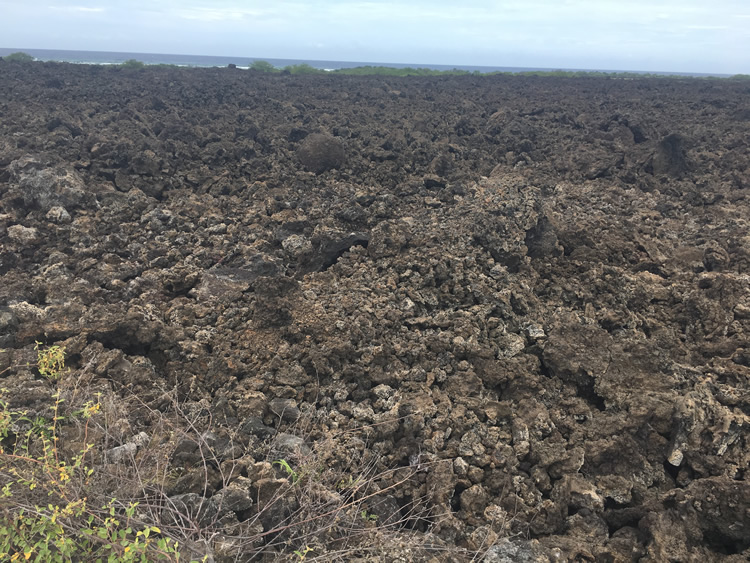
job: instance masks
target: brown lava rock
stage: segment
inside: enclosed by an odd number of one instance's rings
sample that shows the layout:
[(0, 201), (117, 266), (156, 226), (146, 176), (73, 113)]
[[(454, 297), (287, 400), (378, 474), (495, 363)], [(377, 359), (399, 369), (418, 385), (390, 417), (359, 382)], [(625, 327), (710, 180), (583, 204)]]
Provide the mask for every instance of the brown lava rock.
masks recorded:
[[(488, 561), (746, 561), (750, 556), (750, 360), (750, 172), (748, 84), (738, 80), (547, 78), (518, 76), (400, 77), (297, 76), (224, 69), (149, 68), (134, 73), (103, 67), (46, 63), (11, 65), (0, 61), (0, 373), (10, 407), (42, 415), (52, 389), (30, 369), (36, 341), (66, 346), (72, 379), (83, 389), (110, 389), (139, 399), (117, 416), (117, 437), (111, 444), (148, 459), (149, 447), (168, 448), (170, 491), (185, 507), (206, 506), (198, 520), (217, 522), (215, 552), (232, 552), (231, 534), (245, 526), (273, 560), (293, 537), (271, 532), (300, 510), (344, 504), (373, 479), (352, 521), (371, 531), (405, 561), (426, 561), (440, 550), (450, 560), (473, 559), (460, 549), (482, 549)], [(159, 442), (158, 416), (173, 416), (172, 396), (195, 427), (193, 438)], [(323, 480), (313, 489), (285, 488), (291, 476), (272, 461), (281, 458)], [(213, 456), (206, 470), (199, 454), (210, 449)], [(311, 489), (315, 503), (294, 496)], [(283, 499), (263, 513), (262, 502)]]

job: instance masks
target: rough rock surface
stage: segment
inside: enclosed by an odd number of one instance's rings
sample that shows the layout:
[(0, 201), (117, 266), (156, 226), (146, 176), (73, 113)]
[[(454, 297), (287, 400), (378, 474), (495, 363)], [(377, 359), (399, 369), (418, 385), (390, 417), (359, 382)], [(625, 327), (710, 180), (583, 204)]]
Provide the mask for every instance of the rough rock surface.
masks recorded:
[[(2, 384), (16, 403), (31, 409), (49, 396), (27, 366), (36, 341), (66, 345), (71, 368), (85, 381), (127, 389), (158, 410), (167, 389), (243, 436), (244, 446), (275, 437), (281, 455), (293, 459), (329, 436), (343, 436), (328, 459), (329, 468), (346, 466), (353, 457), (372, 456), (378, 471), (412, 467), (413, 479), (384, 481), (379, 520), (421, 498), (423, 517), (407, 522), (412, 531), (469, 550), (485, 549), (486, 561), (745, 561), (750, 555), (750, 234), (750, 85), (741, 81), (503, 77), (411, 78), (265, 75), (228, 69), (150, 69), (140, 72), (64, 64), (0, 65), (0, 328)], [(218, 507), (223, 497), (239, 521), (285, 480), (258, 459), (244, 459), (245, 473), (230, 484), (195, 477), (198, 446), (186, 440), (175, 450), (174, 469), (182, 474), (171, 492), (184, 506)], [(134, 415), (124, 427), (120, 452), (136, 452), (135, 436), (152, 434), (149, 419)], [(220, 431), (207, 437), (220, 462), (241, 455)], [(296, 506), (289, 498), (260, 519), (268, 531)], [(304, 440), (293, 431), (305, 419)]]

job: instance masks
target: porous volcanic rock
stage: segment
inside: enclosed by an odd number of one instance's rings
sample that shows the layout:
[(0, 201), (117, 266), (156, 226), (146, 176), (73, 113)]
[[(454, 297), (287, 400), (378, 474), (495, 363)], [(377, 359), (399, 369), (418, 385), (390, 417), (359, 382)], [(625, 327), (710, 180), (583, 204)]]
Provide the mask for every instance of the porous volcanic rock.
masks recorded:
[[(139, 401), (112, 426), (122, 447), (141, 435), (162, 436), (153, 412), (173, 413), (172, 400), (195, 426), (198, 438), (174, 439), (168, 493), (186, 507), (201, 506), (200, 521), (220, 521), (215, 551), (231, 551), (231, 531), (246, 525), (261, 545), (302, 505), (293, 494), (257, 513), (291, 478), (274, 460), (300, 467), (314, 454), (327, 473), (352, 476), (314, 498), (343, 504), (355, 488), (354, 462), (363, 464), (378, 486), (363, 508), (372, 529), (401, 522), (400, 539), (417, 536), (424, 551), (392, 548), (406, 560), (427, 560), (455, 547), (447, 561), (482, 552), (488, 561), (745, 561), (750, 555), (750, 231), (749, 85), (741, 80), (554, 78), (514, 76), (408, 78), (265, 74), (235, 69), (119, 68), (43, 63), (12, 65), (0, 61), (0, 370), (9, 406), (34, 413), (50, 401), (51, 389), (32, 369), (35, 342), (65, 345), (72, 377), (90, 390), (109, 389)], [(199, 454), (205, 445), (216, 457), (204, 467)]]

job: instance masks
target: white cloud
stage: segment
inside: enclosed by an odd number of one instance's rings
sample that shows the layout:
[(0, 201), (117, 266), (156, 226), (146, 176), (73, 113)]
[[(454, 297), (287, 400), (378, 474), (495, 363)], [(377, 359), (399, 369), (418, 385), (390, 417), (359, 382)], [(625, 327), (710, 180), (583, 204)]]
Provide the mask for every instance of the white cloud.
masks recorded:
[(220, 22), (236, 20), (242, 20), (249, 17), (260, 17), (264, 15), (264, 11), (241, 9), (225, 10), (221, 9), (200, 7), (180, 9), (176, 10), (176, 16), (183, 19), (200, 21), (205, 22)]
[(256, 0), (110, 0), (106, 3), (93, 0), (3, 0), (0, 35), (8, 46), (208, 54), (240, 54), (250, 57), (315, 58), (388, 62), (508, 65), (570, 67), (636, 65), (642, 69), (709, 70), (732, 67), (733, 71), (750, 72), (747, 0), (627, 0), (427, 0), (404, 2), (393, 0), (278, 0), (269, 3)]
[(49, 6), (49, 9), (56, 11), (70, 12), (85, 13), (101, 13), (105, 11), (105, 8), (101, 7), (75, 6)]

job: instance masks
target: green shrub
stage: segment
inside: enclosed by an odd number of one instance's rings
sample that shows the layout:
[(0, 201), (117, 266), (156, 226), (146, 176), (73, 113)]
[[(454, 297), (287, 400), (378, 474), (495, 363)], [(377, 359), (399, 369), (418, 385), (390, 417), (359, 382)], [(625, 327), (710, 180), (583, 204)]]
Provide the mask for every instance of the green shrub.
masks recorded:
[[(105, 501), (92, 482), (95, 472), (86, 465), (94, 444), (88, 442), (90, 422), (100, 416), (101, 404), (98, 400), (67, 406), (64, 397), (65, 376), (69, 373), (64, 364), (64, 348), (57, 346), (43, 348), (37, 343), (37, 370), (55, 389), (48, 409), (32, 417), (25, 411), (13, 410), (0, 394), (0, 561), (62, 562), (67, 561), (180, 561), (177, 541), (163, 535), (158, 527), (150, 525), (136, 517), (137, 502), (122, 503), (113, 498)], [(64, 438), (72, 428), (81, 428), (82, 444), (69, 449), (64, 446)]]
[(291, 74), (326, 74), (326, 71), (312, 67), (311, 65), (304, 63), (300, 64), (294, 65), (289, 65), (283, 68), (282, 71), (287, 72)]
[(268, 62), (263, 60), (255, 60), (249, 65), (249, 69), (261, 72), (278, 72), (278, 69)]
[(129, 59), (120, 64), (119, 67), (126, 69), (143, 69), (146, 65), (142, 62), (135, 59)]
[(15, 52), (3, 57), (3, 60), (10, 62), (25, 63), (32, 62), (36, 59), (34, 57), (24, 52)]

